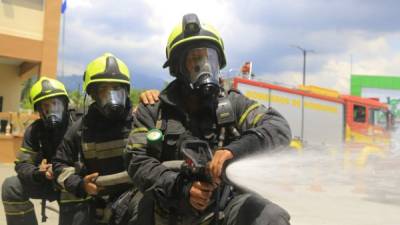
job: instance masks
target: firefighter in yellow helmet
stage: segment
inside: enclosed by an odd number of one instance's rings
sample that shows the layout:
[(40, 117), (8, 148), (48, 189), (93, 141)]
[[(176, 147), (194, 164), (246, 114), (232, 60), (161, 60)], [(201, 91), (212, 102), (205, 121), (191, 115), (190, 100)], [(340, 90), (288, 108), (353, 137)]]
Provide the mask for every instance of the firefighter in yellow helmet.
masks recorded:
[(89, 63), (85, 72), (84, 77), (83, 89), (88, 94), (89, 94), (96, 103), (96, 107), (106, 118), (113, 120), (117, 120), (124, 116), (123, 114), (127, 107), (127, 103), (129, 103), (130, 75), (127, 67), (124, 62), (110, 54), (107, 53), (102, 56)]
[(26, 129), (21, 147), (15, 163), (15, 168), (17, 176), (10, 177), (5, 180), (2, 186), (2, 198), (8, 225), (17, 225), (24, 224), (28, 225), (37, 223), (33, 204), (29, 200), (30, 198), (47, 200), (52, 201), (59, 199), (59, 194), (56, 190), (53, 184), (54, 178), (52, 168), (51, 160), (55, 153), (56, 148), (61, 141), (67, 128), (71, 123), (71, 116), (68, 110), (68, 95), (63, 84), (57, 80), (45, 77), (41, 77), (32, 87), (30, 91), (30, 99), (36, 112), (39, 112), (40, 118), (35, 121)]
[(87, 113), (68, 130), (61, 144), (57, 150), (56, 156), (53, 161), (55, 177), (59, 185), (78, 198), (90, 198), (84, 202), (72, 202), (70, 207), (60, 207), (60, 214), (74, 210), (80, 216), (71, 224), (75, 225), (82, 224), (86, 225), (97, 224), (116, 224), (110, 220), (119, 216), (111, 211), (111, 206), (122, 194), (130, 189), (132, 185), (128, 182), (115, 184), (105, 187), (98, 187), (95, 181), (98, 176), (113, 175), (126, 170), (122, 153), (127, 141), (128, 136), (132, 128), (133, 118), (131, 103), (129, 98), (130, 82), (130, 75), (127, 65), (121, 60), (110, 53), (106, 53), (90, 62), (87, 66), (83, 78), (83, 90), (94, 101), (89, 106)]
[(169, 67), (170, 74), (176, 77), (181, 83), (186, 93), (201, 96), (201, 103), (212, 104), (218, 95), (220, 90), (219, 83), (219, 77), (220, 69), (224, 68), (226, 64), (223, 41), (217, 30), (208, 24), (201, 24), (197, 16), (193, 14), (187, 14), (184, 18), (181, 24), (177, 25), (173, 30), (169, 37), (166, 49), (166, 56), (167, 60), (162, 67)]
[(43, 77), (33, 85), (30, 91), (30, 100), (33, 105), (35, 111), (39, 112), (40, 117), (44, 121), (44, 125), (48, 128), (52, 129), (62, 127), (65, 123), (67, 118), (68, 104), (69, 101), (67, 92), (63, 84), (56, 80), (44, 77)]
[[(175, 27), (169, 37), (166, 49), (167, 60), (163, 67), (169, 67), (170, 74), (176, 78), (160, 93), (160, 102), (153, 106), (139, 105), (134, 125), (126, 150), (126, 158), (129, 159), (128, 173), (140, 192), (138, 192), (140, 203), (135, 203), (131, 224), (167, 224), (258, 224), (285, 225), (289, 224), (289, 214), (277, 205), (255, 194), (241, 192), (226, 179), (222, 179), (224, 168), (230, 160), (235, 160), (256, 152), (265, 151), (290, 144), (291, 132), (287, 122), (276, 110), (264, 106), (234, 91), (225, 92), (219, 85), (219, 73), (226, 63), (223, 41), (218, 32), (211, 25), (203, 24), (195, 14), (188, 14), (183, 17), (182, 22)], [(171, 168), (170, 160), (185, 160), (181, 167)]]

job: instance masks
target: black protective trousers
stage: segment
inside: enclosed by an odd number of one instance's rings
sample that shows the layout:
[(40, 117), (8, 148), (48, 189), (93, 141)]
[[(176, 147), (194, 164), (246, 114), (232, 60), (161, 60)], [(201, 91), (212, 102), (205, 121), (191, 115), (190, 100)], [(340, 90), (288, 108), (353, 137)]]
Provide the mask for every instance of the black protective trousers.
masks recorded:
[[(60, 205), (60, 215), (62, 216), (60, 224), (65, 225), (126, 225), (128, 220), (130, 217), (128, 214), (128, 206), (130, 198), (130, 195), (126, 196), (129, 198), (123, 198), (125, 195), (111, 197), (107, 195), (101, 197), (99, 196), (95, 197), (93, 196), (83, 201), (62, 202)], [(130, 192), (125, 193), (129, 194)]]
[(286, 210), (285, 210), (278, 205), (266, 199), (259, 195), (252, 193), (248, 193), (242, 194), (236, 196), (232, 199), (224, 210), (225, 217), (220, 224), (227, 225), (289, 225), (290, 217)]
[(171, 220), (170, 215), (157, 212), (154, 208), (157, 208), (150, 197), (143, 196), (139, 191), (131, 203), (131, 205), (133, 210), (129, 225), (153, 224), (156, 225), (189, 225), (193, 224), (202, 225), (211, 225), (215, 224), (224, 225), (290, 225), (290, 217), (286, 210), (259, 195), (252, 193), (239, 194), (239, 195), (234, 196), (223, 210), (224, 217), (220, 221), (216, 222), (214, 216), (204, 220), (204, 216), (197, 217), (192, 215), (185, 215), (181, 216), (172, 223)]
[[(2, 197), (3, 205), (5, 210), (7, 225), (37, 225), (38, 221), (36, 217), (33, 204), (29, 199), (45, 199), (49, 201), (54, 201), (59, 199), (59, 192), (55, 190), (53, 185), (50, 183), (46, 184), (38, 183), (24, 183), (16, 175), (5, 179), (2, 185)], [(72, 225), (76, 223), (85, 224), (81, 222), (87, 220), (85, 211), (88, 208), (82, 207), (82, 204), (71, 204), (67, 203), (60, 206), (61, 210), (59, 220), (59, 225)]]

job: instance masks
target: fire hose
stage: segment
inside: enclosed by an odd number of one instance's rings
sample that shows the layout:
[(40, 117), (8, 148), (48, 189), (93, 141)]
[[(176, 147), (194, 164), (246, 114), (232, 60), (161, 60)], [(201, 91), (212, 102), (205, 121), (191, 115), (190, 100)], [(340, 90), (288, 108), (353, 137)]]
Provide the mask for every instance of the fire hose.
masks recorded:
[[(95, 180), (95, 184), (100, 187), (105, 187), (119, 184), (128, 183), (133, 183), (130, 177), (127, 172), (128, 171), (125, 171), (114, 174), (101, 176), (100, 176)], [(179, 171), (184, 161), (182, 160), (175, 160), (171, 161), (166, 161), (161, 164), (163, 165), (170, 169), (174, 171)]]
[[(166, 161), (161, 164), (165, 166), (171, 170), (182, 173), (193, 180), (203, 181), (212, 183), (211, 176), (208, 169), (208, 165), (212, 158), (212, 153), (209, 146), (207, 142), (199, 140), (187, 140), (182, 143), (181, 150), (184, 156), (184, 160), (178, 160)], [(95, 184), (100, 187), (106, 187), (108, 186), (126, 183), (132, 183), (131, 179), (126, 171), (118, 173), (109, 175), (100, 176), (95, 180)], [(228, 161), (224, 163), (221, 177), (223, 182), (230, 185), (237, 186), (226, 176), (226, 169), (231, 161)]]

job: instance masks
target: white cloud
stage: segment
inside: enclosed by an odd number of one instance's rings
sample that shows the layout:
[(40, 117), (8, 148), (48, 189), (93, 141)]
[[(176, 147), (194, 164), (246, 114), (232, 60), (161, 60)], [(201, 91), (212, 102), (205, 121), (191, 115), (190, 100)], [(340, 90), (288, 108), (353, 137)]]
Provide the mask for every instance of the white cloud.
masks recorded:
[[(142, 15), (146, 22), (143, 26), (148, 26), (149, 30), (154, 32), (149, 32), (145, 34), (135, 31), (135, 26), (129, 27), (129, 21), (126, 27), (115, 28), (115, 33), (102, 33), (107, 25), (113, 27), (113, 24), (108, 24), (96, 23), (96, 20), (100, 20), (102, 16), (106, 17), (110, 15), (108, 7), (112, 7), (104, 1), (82, 0), (84, 1), (72, 0), (68, 2), (69, 10), (67, 16), (67, 30), (66, 49), (64, 67), (65, 74), (77, 74), (89, 61), (103, 52), (110, 51), (121, 57), (134, 70), (139, 67), (143, 71), (147, 71), (154, 76), (158, 74), (165, 73), (161, 67), (165, 59), (165, 47), (168, 36), (174, 26), (181, 21), (183, 15), (189, 12), (193, 12), (198, 14), (202, 21), (213, 21), (213, 25), (223, 24), (228, 24), (227, 19), (222, 12), (228, 12), (229, 1), (216, 1), (210, 0), (200, 1), (181, 1), (177, 0), (167, 1), (157, 1), (153, 0), (147, 1), (118, 1), (118, 6), (132, 6), (137, 5), (150, 10)], [(116, 18), (134, 21), (136, 16), (132, 15), (128, 10), (118, 11)], [(122, 31), (117, 29), (123, 29), (126, 35), (117, 35)], [(108, 23), (107, 19), (102, 22)], [(94, 21), (86, 21), (89, 19)]]
[(92, 8), (95, 2), (95, 0), (68, 0), (67, 3), (67, 9), (70, 10), (70, 9), (72, 10), (78, 8)]
[[(346, 43), (348, 47), (345, 52), (341, 52), (334, 54), (319, 54), (318, 52), (308, 57), (308, 65), (314, 63), (313, 60), (319, 58), (318, 62), (322, 62), (319, 70), (312, 72), (307, 72), (306, 83), (310, 85), (316, 85), (337, 90), (342, 93), (347, 94), (350, 92), (350, 74), (381, 75), (400, 75), (400, 52), (392, 49), (389, 41), (388, 41), (400, 36), (400, 33), (396, 33), (386, 36), (381, 36), (371, 39), (357, 32), (353, 32), (347, 39)], [(302, 65), (298, 71), (284, 71), (277, 74), (263, 74), (264, 79), (281, 82), (290, 85), (299, 85), (302, 81)], [(282, 59), (283, 63), (289, 66), (295, 64), (299, 65), (299, 55), (297, 56), (289, 56)]]
[[(69, 60), (64, 62), (64, 69), (65, 75), (83, 75), (83, 74), (85, 70), (85, 65), (81, 63), (74, 61)], [(62, 62), (60, 62), (61, 64), (62, 64)]]
[[(309, 55), (307, 63), (307, 83), (334, 88), (346, 93), (349, 91), (350, 55), (353, 59), (352, 72), (360, 74), (400, 74), (400, 31), (393, 25), (381, 26), (390, 22), (394, 24), (396, 20), (387, 20), (388, 16), (393, 14), (392, 8), (367, 2), (363, 3), (359, 11), (337, 10), (344, 6), (357, 8), (360, 3), (356, 1), (339, 1), (332, 5), (336, 18), (331, 17), (332, 12), (323, 1), (311, 4), (308, 0), (299, 1), (287, 7), (288, 2), (273, 1), (205, 0), (201, 1), (193, 0), (171, 0), (167, 1), (151, 0), (121, 0), (113, 2), (102, 0), (68, 0), (65, 74), (82, 74), (85, 65), (92, 59), (105, 51), (111, 51), (122, 58), (135, 71), (151, 76), (164, 77), (167, 72), (160, 67), (165, 59), (165, 47), (169, 33), (185, 13), (193, 12), (198, 14), (201, 21), (211, 22), (220, 32), (225, 43), (229, 66), (234, 69), (240, 67), (243, 60), (254, 59), (254, 71), (258, 76), (265, 75), (267, 79), (296, 85), (301, 83), (302, 67), (302, 57), (299, 51), (290, 48), (289, 44), (297, 44), (309, 49), (313, 49), (317, 53)], [(356, 16), (375, 19), (364, 22)]]

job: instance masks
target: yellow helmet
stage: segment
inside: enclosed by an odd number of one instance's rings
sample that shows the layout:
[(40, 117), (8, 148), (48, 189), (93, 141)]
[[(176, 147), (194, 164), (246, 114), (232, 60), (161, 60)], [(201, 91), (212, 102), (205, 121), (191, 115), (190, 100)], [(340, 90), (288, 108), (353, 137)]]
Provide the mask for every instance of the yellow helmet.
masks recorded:
[(42, 100), (57, 96), (65, 96), (67, 102), (69, 101), (68, 99), (68, 95), (64, 85), (59, 81), (57, 80), (42, 76), (32, 87), (30, 91), (30, 100), (36, 110), (36, 103), (37, 103)]
[(218, 32), (214, 27), (209, 24), (200, 24), (199, 20), (196, 14), (187, 14), (183, 16), (182, 23), (178, 24), (172, 31), (168, 39), (166, 50), (166, 55), (167, 61), (164, 63), (163, 68), (169, 67), (171, 75), (177, 76), (175, 75), (178, 70), (177, 65), (179, 63), (177, 59), (178, 56), (186, 47), (195, 45), (200, 43), (210, 45), (216, 49), (218, 53), (219, 59), (220, 69), (226, 66), (226, 59), (224, 51), (224, 46), (223, 41)]
[(130, 83), (130, 75), (129, 70), (125, 63), (110, 53), (106, 53), (101, 56), (95, 59), (88, 64), (85, 71), (83, 81), (84, 79), (83, 87), (83, 91), (87, 92), (89, 87), (94, 83), (105, 82), (114, 82), (126, 84), (129, 91)]

